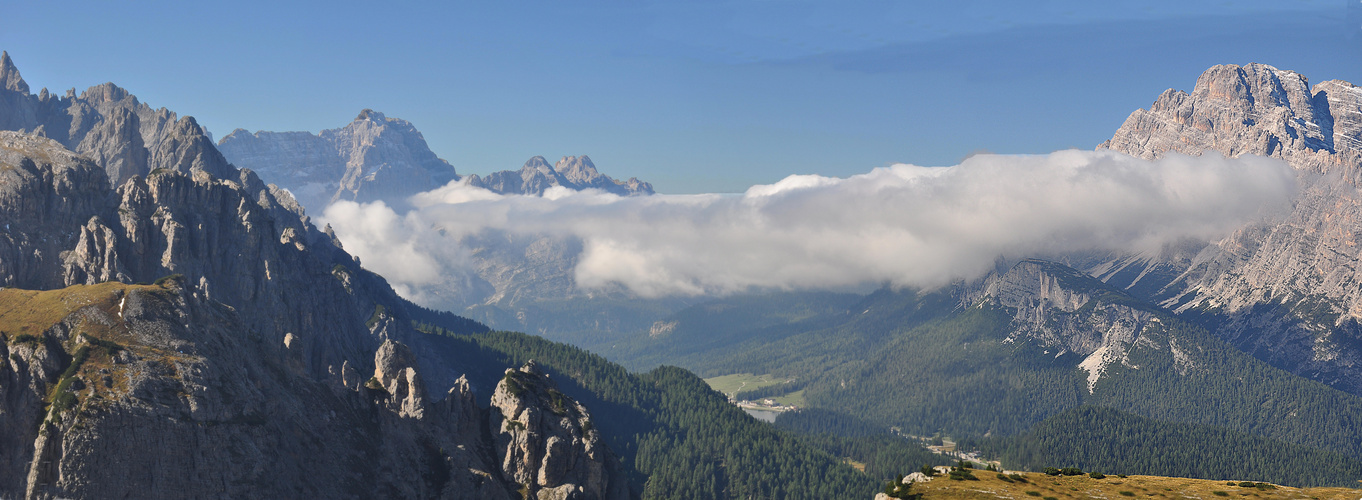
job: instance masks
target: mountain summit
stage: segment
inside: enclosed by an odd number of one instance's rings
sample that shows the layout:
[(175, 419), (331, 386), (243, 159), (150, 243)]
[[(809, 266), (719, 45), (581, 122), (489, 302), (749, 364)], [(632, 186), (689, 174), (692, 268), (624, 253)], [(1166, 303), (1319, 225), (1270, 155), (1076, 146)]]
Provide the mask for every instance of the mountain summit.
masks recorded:
[(1184, 314), (1207, 316), (1205, 322), (1238, 347), (1286, 370), (1362, 395), (1362, 348), (1356, 340), (1362, 333), (1362, 258), (1357, 246), (1362, 223), (1362, 88), (1338, 79), (1312, 85), (1304, 75), (1262, 64), (1214, 66), (1201, 75), (1191, 93), (1168, 89), (1148, 109), (1135, 110), (1111, 139), (1098, 146), (1145, 158), (1159, 158), (1171, 152), (1198, 155), (1211, 150), (1227, 156), (1254, 154), (1282, 159), (1297, 170), (1300, 191), (1289, 215), (1254, 223), (1223, 240), (1190, 248), (1170, 249), (1159, 255), (1125, 255), (1090, 266), (1089, 271), (1106, 281)]
[(1348, 82), (1337, 80), (1325, 81), (1311, 87), (1307, 78), (1299, 73), (1254, 63), (1246, 65), (1220, 65), (1210, 68), (1201, 75), (1190, 93), (1171, 89), (1164, 92), (1149, 108), (1134, 111), (1112, 138), (1099, 146), (1150, 159), (1161, 157), (1171, 151), (1199, 155), (1209, 149), (1230, 156), (1253, 154), (1282, 158), (1296, 167), (1319, 171), (1350, 167), (1355, 171), (1362, 156), (1362, 89)]
[(93, 160), (103, 168), (111, 185), (118, 186), (134, 176), (144, 176), (159, 170), (193, 174), (200, 172), (216, 178), (234, 178), (237, 174), (214, 146), (204, 130), (192, 117), (181, 117), (165, 108), (155, 109), (139, 101), (125, 90), (111, 83), (94, 86), (77, 96), (73, 88), (60, 98), (44, 89), (37, 95), (30, 94), (17, 69), (7, 54), (0, 54), (0, 82), (4, 87), (0, 92), (0, 130), (20, 130), (55, 140), (63, 147)]
[(22, 78), (7, 52), (0, 50), (0, 86), (7, 90), (25, 93), (29, 93), (29, 88), (26, 82)]
[(239, 128), (219, 141), (218, 146), (235, 165), (254, 170), (264, 180), (287, 188), (303, 206), (312, 210), (320, 210), (332, 201), (343, 200), (366, 202), (382, 200), (392, 205), (402, 206), (408, 196), (438, 187), (459, 178), (454, 168), (431, 152), (423, 136), (409, 121), (388, 117), (377, 111), (366, 109), (343, 128), (325, 130), (316, 135), (305, 132), (248, 132)]

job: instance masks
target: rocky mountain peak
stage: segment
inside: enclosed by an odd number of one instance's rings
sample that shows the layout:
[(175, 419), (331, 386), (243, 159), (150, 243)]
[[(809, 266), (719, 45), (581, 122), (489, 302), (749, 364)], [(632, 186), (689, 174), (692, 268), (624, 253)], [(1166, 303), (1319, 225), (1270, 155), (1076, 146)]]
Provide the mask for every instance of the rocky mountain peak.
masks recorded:
[(1290, 215), (1257, 222), (1182, 258), (1149, 258), (1126, 256), (1091, 267), (1108, 281), (1179, 312), (1216, 311), (1217, 334), (1270, 363), (1356, 394), (1362, 393), (1362, 352), (1354, 342), (1357, 320), (1362, 319), (1362, 276), (1356, 238), (1362, 229), (1362, 89), (1348, 82), (1330, 80), (1312, 86), (1304, 75), (1260, 64), (1214, 66), (1203, 73), (1190, 93), (1166, 90), (1148, 109), (1135, 110), (1111, 139), (1100, 146), (1140, 157), (1156, 158), (1171, 152), (1198, 155), (1210, 149), (1226, 156), (1254, 154), (1282, 159), (1298, 171), (1299, 190)]
[(102, 84), (90, 87), (80, 95), (81, 99), (87, 101), (91, 104), (97, 106), (106, 103), (116, 103), (131, 98), (130, 105), (135, 106), (139, 103), (135, 97), (128, 91), (111, 82), (107, 82)]
[(504, 194), (520, 194), (538, 196), (543, 194), (545, 190), (557, 186), (563, 186), (574, 190), (597, 189), (622, 196), (643, 195), (654, 194), (651, 184), (632, 178), (626, 181), (618, 181), (606, 175), (599, 173), (589, 157), (584, 156), (565, 156), (551, 166), (543, 156), (532, 157), (517, 171), (498, 171), (483, 177), (472, 175), (465, 180), (468, 184)]
[(563, 157), (555, 164), (554, 169), (570, 181), (574, 183), (580, 183), (585, 184), (590, 183), (601, 175), (596, 169), (588, 156), (583, 155), (578, 157), (568, 156)]
[(1298, 109), (1309, 109), (1311, 97), (1309, 82), (1304, 76), (1289, 70), (1281, 70), (1265, 64), (1253, 63), (1244, 66), (1232, 65), (1217, 65), (1207, 70), (1199, 77), (1194, 89), (1193, 94), (1220, 101), (1236, 106), (1294, 107)]
[(555, 168), (549, 164), (543, 156), (534, 156), (523, 165), (521, 170), (522, 174), (537, 172), (547, 175), (551, 175), (555, 172)]
[(380, 112), (365, 108), (357, 116), (354, 121), (369, 121), (384, 122), (387, 118)]
[(349, 123), (341, 128), (324, 130), (316, 135), (306, 132), (235, 131), (219, 141), (217, 146), (232, 163), (255, 171), (265, 180), (288, 189), (299, 203), (310, 210), (319, 211), (332, 202), (339, 200), (366, 202), (382, 200), (393, 206), (404, 206), (409, 196), (439, 187), (459, 177), (452, 166), (431, 152), (422, 134), (409, 121), (387, 117), (379, 111), (364, 109)]
[[(1161, 94), (1149, 108), (1135, 111), (1109, 140), (1098, 146), (1146, 158), (1158, 158), (1170, 151), (1199, 155), (1209, 149), (1231, 157), (1247, 154), (1277, 157), (1288, 161), (1297, 168), (1318, 172), (1333, 171), (1356, 163), (1361, 119), (1357, 108), (1362, 96), (1351, 91), (1348, 86), (1329, 82), (1311, 88), (1308, 78), (1296, 72), (1254, 63), (1245, 65), (1220, 65), (1210, 68), (1201, 75), (1190, 93), (1170, 89)], [(1341, 131), (1336, 124), (1345, 123)]]
[(0, 87), (9, 90), (25, 93), (29, 93), (29, 88), (27, 84), (22, 78), (17, 68), (6, 51), (0, 51)]

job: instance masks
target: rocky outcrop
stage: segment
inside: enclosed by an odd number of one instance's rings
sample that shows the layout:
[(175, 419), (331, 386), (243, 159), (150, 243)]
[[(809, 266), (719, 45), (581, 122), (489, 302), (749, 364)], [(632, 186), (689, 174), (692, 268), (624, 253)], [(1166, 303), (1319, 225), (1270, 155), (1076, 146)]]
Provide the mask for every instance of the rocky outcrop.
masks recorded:
[(28, 94), (28, 87), (7, 55), (0, 56), (0, 78), (5, 84), (0, 93), (0, 130), (21, 130), (53, 139), (66, 148), (93, 160), (103, 168), (111, 185), (118, 186), (134, 176), (144, 176), (161, 169), (188, 174), (202, 172), (216, 178), (232, 178), (236, 172), (212, 145), (205, 132), (192, 117), (180, 117), (164, 108), (154, 109), (140, 102), (125, 90), (109, 83), (91, 87), (77, 97), (73, 88), (60, 98), (44, 89), (38, 95)]
[(453, 167), (430, 151), (422, 134), (409, 122), (366, 109), (344, 128), (325, 130), (316, 135), (305, 132), (274, 132), (260, 131), (253, 134), (239, 128), (219, 141), (218, 148), (237, 166), (254, 170), (266, 181), (288, 188), (304, 207), (316, 211), (337, 200), (369, 202), (382, 200), (392, 206), (406, 207), (406, 198), (417, 193), (434, 189), (459, 178)]
[(585, 407), (562, 394), (547, 376), (531, 361), (518, 370), (508, 369), (493, 394), (490, 424), (501, 469), (507, 480), (523, 485), (527, 494), (540, 499), (606, 499), (627, 498), (627, 489), (618, 478), (618, 463), (605, 446)]
[(392, 406), (392, 410), (400, 416), (408, 418), (422, 418), (425, 414), (427, 398), (424, 385), (417, 374), (415, 357), (406, 346), (388, 339), (379, 348), (375, 354), (375, 368), (372, 380), (376, 383), (377, 387), (388, 394), (388, 400)]
[(0, 51), (0, 88), (26, 94), (30, 91), (26, 82), (22, 78), (7, 52), (8, 51)]
[(1260, 358), (1295, 373), (1308, 376), (1355, 394), (1362, 394), (1362, 349), (1356, 341), (1362, 331), (1362, 262), (1355, 235), (1362, 234), (1362, 89), (1348, 82), (1328, 81), (1311, 86), (1303, 75), (1259, 64), (1217, 66), (1203, 73), (1190, 93), (1168, 89), (1146, 110), (1136, 110), (1103, 147), (1146, 158), (1157, 158), (1171, 151), (1197, 155), (1209, 150), (1229, 156), (1256, 154), (1283, 159), (1297, 170), (1300, 192), (1290, 214), (1258, 222), (1208, 246), (1156, 255), (1124, 255), (1090, 264), (1091, 271), (1102, 278), (1185, 314), (1212, 315), (1219, 334)]
[(579, 157), (565, 156), (552, 166), (541, 156), (532, 157), (519, 171), (503, 171), (492, 173), (485, 177), (471, 175), (463, 181), (470, 185), (487, 189), (504, 194), (519, 194), (541, 196), (547, 189), (557, 186), (562, 186), (573, 190), (596, 189), (622, 196), (645, 195), (654, 194), (652, 185), (632, 177), (626, 181), (619, 181), (598, 172), (589, 157), (584, 155)]
[(988, 303), (1007, 308), (1014, 315), (1006, 343), (1034, 343), (1048, 349), (1045, 354), (1057, 357), (1072, 353), (1082, 360), (1076, 365), (1087, 373), (1087, 389), (1091, 394), (1109, 366), (1116, 363), (1135, 368), (1129, 354), (1138, 348), (1162, 351), (1174, 356), (1176, 367), (1185, 372), (1196, 363), (1188, 357), (1178, 357), (1177, 338), (1164, 334), (1158, 313), (1135, 299), (1081, 272), (1057, 263), (1037, 260), (1023, 260), (1004, 272), (992, 274), (964, 294), (963, 306)]

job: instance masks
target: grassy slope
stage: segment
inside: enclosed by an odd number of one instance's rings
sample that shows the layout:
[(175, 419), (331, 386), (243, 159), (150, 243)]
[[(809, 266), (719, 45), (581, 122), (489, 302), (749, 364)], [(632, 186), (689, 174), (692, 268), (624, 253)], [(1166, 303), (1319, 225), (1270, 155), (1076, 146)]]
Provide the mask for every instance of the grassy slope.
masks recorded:
[[(59, 419), (65, 410), (115, 399), (129, 390), (130, 374), (126, 373), (126, 365), (114, 364), (111, 358), (121, 350), (130, 350), (140, 358), (158, 360), (169, 365), (184, 355), (176, 352), (138, 344), (121, 319), (123, 298), (133, 292), (173, 293), (168, 287), (176, 285), (172, 281), (153, 285), (133, 285), (113, 282), (92, 285), (77, 285), (61, 289), (40, 291), (9, 288), (0, 289), (0, 334), (8, 344), (29, 344), (40, 349), (61, 349), (68, 365), (46, 397), (48, 403), (57, 403), (51, 418)], [(44, 333), (65, 320), (72, 329), (66, 341), (59, 344)], [(106, 376), (110, 379), (110, 386), (89, 382), (83, 390), (73, 390), (71, 382), (77, 378), (93, 381)]]
[(777, 379), (768, 374), (756, 375), (749, 373), (741, 373), (703, 379), (710, 387), (730, 397), (741, 391), (748, 391), (759, 388), (785, 383), (788, 379)]
[[(95, 285), (85, 286), (80, 285), (56, 290), (38, 291), (10, 288), (0, 289), (0, 333), (10, 342), (17, 336), (25, 334), (38, 336), (78, 310), (87, 307), (99, 308), (116, 316), (120, 299), (127, 290), (139, 288), (148, 289), (160, 287), (141, 285), (133, 285), (112, 282)], [(83, 325), (90, 330), (91, 335), (108, 334), (114, 330), (111, 326), (90, 322)]]
[(984, 471), (973, 471), (979, 481), (953, 481), (943, 477), (936, 478), (929, 482), (915, 484), (911, 491), (923, 494), (924, 500), (950, 500), (1007, 498), (1016, 500), (1075, 499), (1132, 499), (1164, 500), (1171, 499), (1226, 500), (1230, 499), (1355, 500), (1362, 492), (1351, 488), (1295, 488), (1278, 486), (1273, 489), (1263, 489), (1228, 485), (1226, 480), (1210, 480), (1134, 475), (1124, 478), (1109, 475), (1104, 479), (1093, 479), (1086, 475), (1076, 476), (1049, 476), (1038, 473), (1022, 473), (1027, 482), (1005, 482), (996, 478), (996, 473)]
[(648, 498), (740, 498), (744, 497), (813, 498), (867, 498), (873, 495), (879, 479), (865, 476), (820, 447), (805, 443), (797, 436), (751, 418), (691, 373), (674, 367), (661, 367), (644, 374), (632, 374), (620, 366), (579, 348), (520, 333), (492, 332), (484, 334), (451, 336), (450, 362), (464, 370), (474, 387), (490, 387), (507, 366), (517, 366), (531, 358), (548, 371), (564, 393), (587, 405), (611, 447), (634, 472), (635, 485)]

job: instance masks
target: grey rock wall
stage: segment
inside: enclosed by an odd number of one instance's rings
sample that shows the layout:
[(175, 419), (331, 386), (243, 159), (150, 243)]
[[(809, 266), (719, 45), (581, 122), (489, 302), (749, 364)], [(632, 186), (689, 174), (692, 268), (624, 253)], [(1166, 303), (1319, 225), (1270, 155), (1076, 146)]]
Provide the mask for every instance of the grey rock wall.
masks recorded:
[(622, 483), (617, 461), (605, 446), (599, 432), (595, 429), (587, 409), (559, 392), (552, 381), (531, 361), (518, 370), (508, 368), (492, 397), (492, 409), (489, 422), (502, 472), (508, 480), (525, 486), (529, 495), (543, 500), (572, 498), (585, 500), (627, 498), (627, 491)]

